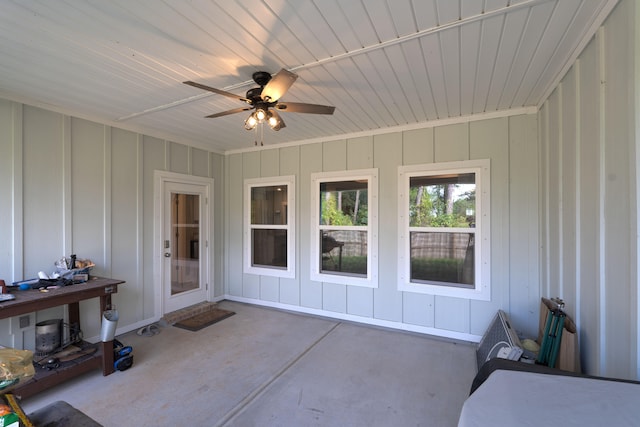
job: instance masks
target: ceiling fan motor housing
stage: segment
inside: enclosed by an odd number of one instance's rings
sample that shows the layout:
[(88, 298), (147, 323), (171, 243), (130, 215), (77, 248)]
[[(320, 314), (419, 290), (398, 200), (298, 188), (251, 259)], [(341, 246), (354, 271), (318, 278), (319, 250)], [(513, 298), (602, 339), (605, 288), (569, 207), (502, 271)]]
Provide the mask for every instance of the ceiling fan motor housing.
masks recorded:
[(262, 100), (261, 99), (262, 87), (258, 88), (253, 88), (249, 89), (246, 93), (246, 99), (251, 100), (253, 105)]
[(252, 74), (252, 76), (253, 80), (260, 86), (262, 87), (266, 85), (271, 79), (271, 74), (265, 71), (257, 71)]

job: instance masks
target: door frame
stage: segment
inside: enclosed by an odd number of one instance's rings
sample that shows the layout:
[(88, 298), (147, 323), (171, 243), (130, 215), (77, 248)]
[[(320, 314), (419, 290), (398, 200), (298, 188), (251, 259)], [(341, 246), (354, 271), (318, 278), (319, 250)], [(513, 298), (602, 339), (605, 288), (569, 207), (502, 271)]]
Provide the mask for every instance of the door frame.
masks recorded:
[(154, 232), (153, 267), (154, 297), (155, 301), (154, 310), (159, 319), (165, 314), (164, 288), (163, 247), (163, 227), (165, 218), (164, 207), (164, 201), (165, 185), (170, 182), (175, 183), (200, 185), (205, 186), (206, 204), (205, 225), (208, 231), (207, 240), (200, 258), (205, 264), (204, 269), (206, 276), (201, 279), (206, 285), (206, 300), (211, 302), (214, 288), (212, 281), (214, 277), (213, 249), (214, 225), (213, 217), (214, 211), (214, 179), (159, 170), (154, 170)]

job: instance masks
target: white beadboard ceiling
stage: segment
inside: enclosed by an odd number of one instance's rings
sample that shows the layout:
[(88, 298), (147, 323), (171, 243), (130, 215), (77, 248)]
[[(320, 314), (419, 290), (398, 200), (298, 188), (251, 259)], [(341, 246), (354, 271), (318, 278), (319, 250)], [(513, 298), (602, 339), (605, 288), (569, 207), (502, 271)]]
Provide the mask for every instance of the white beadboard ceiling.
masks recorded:
[(1, 0), (0, 5), (0, 97), (221, 153), (253, 147), (257, 134), (242, 127), (248, 111), (213, 119), (203, 116), (245, 105), (240, 101), (182, 84), (187, 79), (243, 96), (253, 86), (252, 72), (262, 70), (274, 73), (284, 67), (300, 76), (282, 100), (330, 105), (337, 107), (333, 116), (282, 112), (287, 127), (276, 133), (265, 126), (262, 136), (265, 145), (348, 137), (476, 116), (498, 115), (538, 108), (613, 8), (618, 0), (133, 0)]

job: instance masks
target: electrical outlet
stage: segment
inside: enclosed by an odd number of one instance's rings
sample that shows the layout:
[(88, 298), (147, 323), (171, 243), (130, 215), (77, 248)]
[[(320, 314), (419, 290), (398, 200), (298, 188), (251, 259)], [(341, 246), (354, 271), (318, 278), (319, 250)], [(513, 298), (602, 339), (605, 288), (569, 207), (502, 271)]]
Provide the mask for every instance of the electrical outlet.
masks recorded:
[(21, 329), (26, 328), (30, 326), (30, 316), (28, 315), (23, 316), (19, 317), (19, 328)]

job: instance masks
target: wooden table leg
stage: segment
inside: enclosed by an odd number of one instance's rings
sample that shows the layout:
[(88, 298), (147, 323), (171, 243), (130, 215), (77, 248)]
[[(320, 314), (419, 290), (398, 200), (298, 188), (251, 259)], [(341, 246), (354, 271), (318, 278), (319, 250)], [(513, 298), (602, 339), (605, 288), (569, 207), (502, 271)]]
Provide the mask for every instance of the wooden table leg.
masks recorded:
[(79, 303), (76, 302), (68, 304), (68, 312), (69, 324), (72, 325), (77, 324), (79, 328), (80, 326), (80, 318)]
[(106, 294), (101, 296), (100, 297), (100, 309), (101, 311), (100, 315), (102, 319), (102, 313), (107, 310), (111, 308), (111, 294)]
[(103, 376), (111, 375), (114, 371), (114, 350), (113, 341), (109, 341), (107, 342), (101, 342), (101, 349), (103, 357)]

